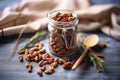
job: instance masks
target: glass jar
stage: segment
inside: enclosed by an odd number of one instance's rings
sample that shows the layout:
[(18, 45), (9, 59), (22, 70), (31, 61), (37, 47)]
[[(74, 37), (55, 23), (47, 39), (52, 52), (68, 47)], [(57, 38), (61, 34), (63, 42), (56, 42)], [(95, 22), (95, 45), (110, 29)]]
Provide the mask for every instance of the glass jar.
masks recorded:
[[(48, 29), (50, 33), (49, 36), (49, 47), (51, 52), (59, 56), (65, 56), (70, 55), (76, 52), (77, 50), (77, 38), (76, 36), (77, 32), (78, 18), (76, 13), (70, 10), (54, 10), (56, 11), (51, 11), (48, 15)], [(66, 13), (68, 17), (67, 18), (65, 22), (65, 19), (64, 19), (66, 15), (65, 15)], [(54, 19), (55, 17), (53, 16), (57, 15), (56, 20)], [(68, 20), (71, 18), (73, 20)], [(60, 17), (62, 14), (62, 18)], [(61, 20), (58, 19), (61, 18)], [(71, 17), (68, 16), (73, 16)], [(59, 13), (59, 17), (58, 15)]]

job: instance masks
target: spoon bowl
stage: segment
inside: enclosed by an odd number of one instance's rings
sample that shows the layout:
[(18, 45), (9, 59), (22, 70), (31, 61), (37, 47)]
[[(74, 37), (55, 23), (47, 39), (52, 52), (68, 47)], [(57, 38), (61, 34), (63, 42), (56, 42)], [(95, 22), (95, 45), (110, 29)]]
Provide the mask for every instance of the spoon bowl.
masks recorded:
[(84, 40), (83, 45), (84, 43), (85, 47), (90, 47), (88, 48), (95, 46), (98, 42), (99, 41), (99, 37), (95, 34), (89, 36)]

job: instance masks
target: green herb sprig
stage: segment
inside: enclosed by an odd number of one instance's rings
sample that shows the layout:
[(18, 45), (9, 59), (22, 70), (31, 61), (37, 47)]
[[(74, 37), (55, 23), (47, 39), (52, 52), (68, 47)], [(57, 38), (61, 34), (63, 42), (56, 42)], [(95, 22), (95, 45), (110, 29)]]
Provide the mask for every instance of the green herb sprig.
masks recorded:
[(95, 53), (89, 52), (88, 55), (94, 66), (98, 71), (103, 71), (105, 66), (105, 64), (104, 60), (96, 56)]
[(29, 45), (35, 41), (40, 37), (47, 35), (48, 31), (46, 30), (41, 30), (37, 32), (26, 42), (25, 46), (21, 49), (24, 49), (28, 47)]

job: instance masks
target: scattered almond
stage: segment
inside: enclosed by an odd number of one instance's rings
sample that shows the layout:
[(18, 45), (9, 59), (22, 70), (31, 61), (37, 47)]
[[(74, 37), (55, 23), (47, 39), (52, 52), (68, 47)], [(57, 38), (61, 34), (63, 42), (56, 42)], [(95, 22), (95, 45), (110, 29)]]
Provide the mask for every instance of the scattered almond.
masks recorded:
[(25, 50), (23, 49), (19, 51), (18, 54), (25, 54)]
[(45, 71), (46, 70), (46, 66), (44, 64), (40, 69), (42, 70), (40, 71)]
[(20, 62), (23, 62), (23, 56), (19, 55), (18, 58)]
[(101, 48), (105, 48), (106, 47), (106, 43), (104, 42), (103, 42), (100, 44)]
[(59, 63), (59, 58), (55, 58), (54, 61), (55, 62)]
[(71, 62), (66, 62), (61, 66), (65, 69), (69, 69), (71, 66)]
[(60, 58), (59, 61), (60, 64), (64, 64), (65, 62), (65, 60)]
[(34, 47), (29, 50), (35, 51), (39, 50), (39, 47)]
[(53, 58), (46, 58), (46, 60), (50, 65), (53, 61)]
[(52, 74), (54, 72), (52, 70), (48, 69), (47, 68), (44, 72), (47, 74)]
[(44, 60), (42, 60), (37, 64), (41, 67), (44, 65)]
[(54, 62), (49, 65), (55, 68), (58, 64), (57, 62), (56, 62)]
[(44, 76), (43, 75), (41, 71), (39, 71), (36, 73), (40, 76)]
[(44, 48), (40, 49), (39, 52), (40, 54), (44, 54), (46, 51), (46, 49)]

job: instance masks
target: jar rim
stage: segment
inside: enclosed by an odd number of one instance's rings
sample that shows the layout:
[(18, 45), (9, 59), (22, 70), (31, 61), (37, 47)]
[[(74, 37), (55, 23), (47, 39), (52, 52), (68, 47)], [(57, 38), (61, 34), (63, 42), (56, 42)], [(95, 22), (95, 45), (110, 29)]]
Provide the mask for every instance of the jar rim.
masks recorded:
[[(48, 16), (48, 21), (51, 22), (52, 22), (56, 23), (60, 25), (60, 24), (64, 25), (65, 24), (70, 24), (74, 25), (74, 24), (78, 23), (78, 17), (76, 13), (74, 11), (65, 9), (59, 9), (57, 10), (53, 10), (48, 13), (47, 18)], [(74, 21), (64, 22), (57, 21), (52, 19), (51, 16), (56, 13), (58, 12), (68, 12), (72, 13), (72, 14), (75, 18), (75, 20)], [(64, 28), (60, 27), (58, 27), (56, 28), (64, 29)], [(66, 29), (69, 29), (73, 27), (69, 27), (67, 28)]]

